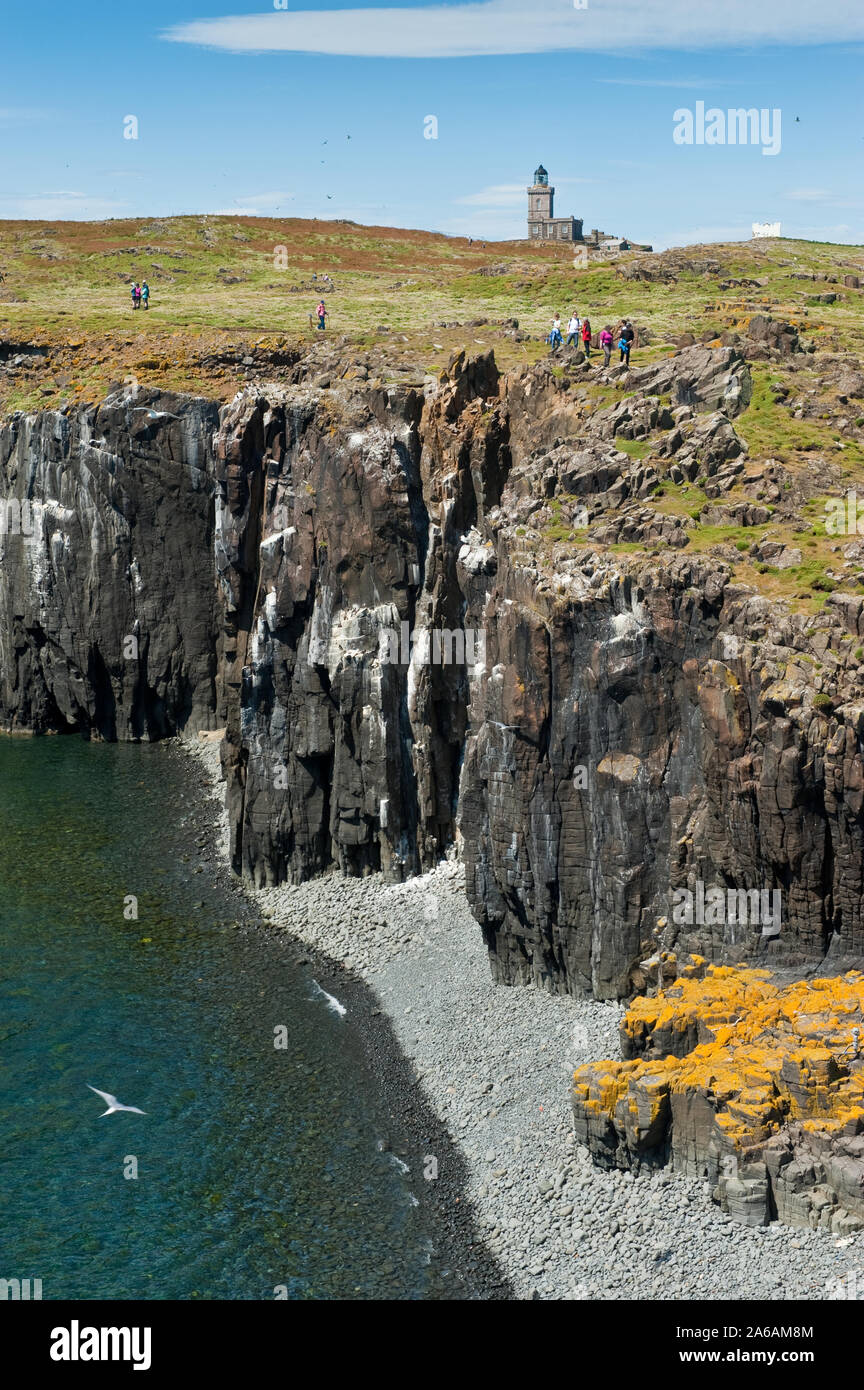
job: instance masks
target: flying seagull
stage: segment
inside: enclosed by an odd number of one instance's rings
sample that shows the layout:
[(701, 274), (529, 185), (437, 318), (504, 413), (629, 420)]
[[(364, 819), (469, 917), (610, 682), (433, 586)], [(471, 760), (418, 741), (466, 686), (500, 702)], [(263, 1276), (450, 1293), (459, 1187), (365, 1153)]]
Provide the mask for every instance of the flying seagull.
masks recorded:
[(102, 1112), (102, 1116), (121, 1111), (127, 1111), (143, 1115), (147, 1113), (136, 1107), (130, 1107), (119, 1102), (115, 1096), (104, 1092), (85, 1083), (88, 1087), (102, 1098), (109, 1107), (106, 1111)]

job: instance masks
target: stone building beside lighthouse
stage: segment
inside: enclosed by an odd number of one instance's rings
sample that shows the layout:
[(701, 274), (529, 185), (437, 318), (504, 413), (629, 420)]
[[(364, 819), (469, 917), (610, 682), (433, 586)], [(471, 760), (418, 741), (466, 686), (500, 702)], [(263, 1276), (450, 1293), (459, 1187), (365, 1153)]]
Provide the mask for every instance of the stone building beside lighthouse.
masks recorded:
[(548, 172), (541, 164), (535, 171), (533, 184), (528, 187), (528, 238), (533, 241), (539, 240), (574, 243), (580, 248), (576, 253), (577, 257), (594, 259), (618, 255), (622, 250), (652, 251), (651, 245), (638, 243), (612, 236), (594, 227), (586, 236), (583, 231), (583, 220), (572, 216), (554, 217), (554, 199), (555, 189), (550, 185)]
[(529, 199), (528, 222), (528, 234), (530, 239), (551, 239), (568, 242), (579, 242), (583, 240), (582, 229), (583, 221), (572, 216), (564, 217), (553, 216), (555, 188), (549, 185), (549, 176), (542, 164), (535, 170), (533, 183), (527, 190)]

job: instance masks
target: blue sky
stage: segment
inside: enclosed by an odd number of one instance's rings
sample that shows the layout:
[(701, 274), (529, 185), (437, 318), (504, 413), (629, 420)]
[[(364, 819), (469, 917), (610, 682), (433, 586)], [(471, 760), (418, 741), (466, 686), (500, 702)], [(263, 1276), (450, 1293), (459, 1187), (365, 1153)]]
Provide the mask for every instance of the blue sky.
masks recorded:
[[(864, 121), (858, 115), (864, 41), (864, 6), (853, 0), (605, 0), (536, 0), (530, 7), (512, 0), (346, 7), (338, 0), (304, 10), (300, 0), (282, 11), (253, 0), (152, 0), (142, 7), (106, 0), (48, 2), (16, 5), (4, 22), (4, 80), (0, 101), (0, 217), (97, 218), (247, 210), (270, 216), (335, 217), (493, 238), (525, 235), (525, 188), (538, 161), (546, 164), (557, 190), (555, 211), (656, 246), (749, 237), (751, 222), (781, 220), (783, 235), (864, 242)], [(709, 107), (781, 110), (781, 152), (766, 156), (759, 145), (678, 145), (673, 139), (675, 111)], [(123, 139), (124, 117), (138, 117), (138, 140)], [(438, 139), (424, 139), (424, 117), (437, 117)]]

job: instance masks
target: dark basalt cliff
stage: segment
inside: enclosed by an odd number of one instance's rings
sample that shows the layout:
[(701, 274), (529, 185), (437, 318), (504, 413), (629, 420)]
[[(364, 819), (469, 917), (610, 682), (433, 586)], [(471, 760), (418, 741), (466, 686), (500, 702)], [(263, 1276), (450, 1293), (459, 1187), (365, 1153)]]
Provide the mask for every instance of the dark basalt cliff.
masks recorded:
[(18, 415), (0, 428), (0, 483), (4, 525), (0, 533), (0, 717), (5, 725), (38, 730), (87, 731), (106, 739), (158, 738), (185, 728), (215, 728), (219, 617), (212, 562), (214, 528), (211, 437), (218, 424), (218, 406), (202, 400), (154, 395), (146, 399), (114, 397), (79, 414)]
[[(501, 981), (539, 980), (552, 989), (622, 996), (645, 982), (641, 960), (660, 944), (720, 960), (761, 956), (793, 966), (864, 950), (862, 799), (864, 700), (852, 647), (864, 633), (861, 597), (836, 593), (815, 617), (794, 614), (732, 581), (729, 562), (685, 549), (687, 520), (652, 508), (658, 473), (614, 442), (652, 437), (673, 481), (701, 478), (719, 506), (747, 456), (734, 422), (749, 400), (750, 370), (736, 349), (691, 347), (622, 381), (616, 370), (601, 374), (611, 405), (586, 400), (578, 375), (562, 380), (545, 364), (501, 378), (491, 356), (455, 359), (439, 381), (389, 387), (347, 377), (330, 385), (247, 388), (228, 405), (152, 392), (117, 393), (95, 409), (12, 418), (0, 432), (0, 493), (18, 501), (23, 533), (0, 535), (0, 718), (7, 729), (88, 730), (104, 738), (146, 738), (222, 727), (234, 867), (259, 884), (302, 879), (336, 864), (350, 874), (379, 869), (395, 880), (428, 867), (454, 842), (461, 842), (468, 894)], [(782, 931), (768, 941), (753, 926), (674, 925), (669, 912), (673, 890), (696, 884), (782, 890)], [(385, 644), (439, 630), (474, 634), (476, 662), (442, 663)], [(619, 543), (641, 546), (642, 554), (611, 551)]]

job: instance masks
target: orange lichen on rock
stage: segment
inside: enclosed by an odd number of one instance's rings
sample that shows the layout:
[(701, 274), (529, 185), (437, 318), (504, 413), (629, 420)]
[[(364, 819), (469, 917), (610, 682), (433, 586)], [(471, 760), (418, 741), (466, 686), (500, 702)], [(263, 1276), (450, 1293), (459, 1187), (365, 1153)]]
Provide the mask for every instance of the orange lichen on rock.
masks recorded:
[[(808, 1151), (809, 1172), (825, 1166), (828, 1149), (837, 1150), (828, 1164), (843, 1192), (826, 1205), (820, 1194), (817, 1222), (848, 1230), (864, 1217), (864, 974), (854, 970), (843, 977), (776, 985), (766, 971), (718, 966), (704, 968), (700, 960), (660, 994), (633, 1001), (620, 1029), (623, 1060), (587, 1064), (574, 1073), (573, 1102), (576, 1133), (602, 1164), (631, 1168), (667, 1162), (692, 1176), (706, 1176), (718, 1183), (718, 1199), (743, 1220), (764, 1220), (783, 1205), (786, 1219), (810, 1222), (816, 1207), (808, 1206), (799, 1165), (789, 1167), (789, 1136)], [(817, 1183), (833, 1191), (823, 1172)], [(811, 1157), (814, 1144), (822, 1157)]]
[(682, 977), (657, 996), (637, 998), (629, 1008), (620, 1027), (622, 1054), (629, 1058), (650, 1050), (652, 1055), (684, 1056), (700, 1043), (715, 1040), (717, 1027), (724, 1024), (733, 1025), (745, 1010), (750, 1011), (764, 999), (775, 998), (778, 992), (765, 970), (713, 966), (707, 968), (701, 978), (682, 972)]

